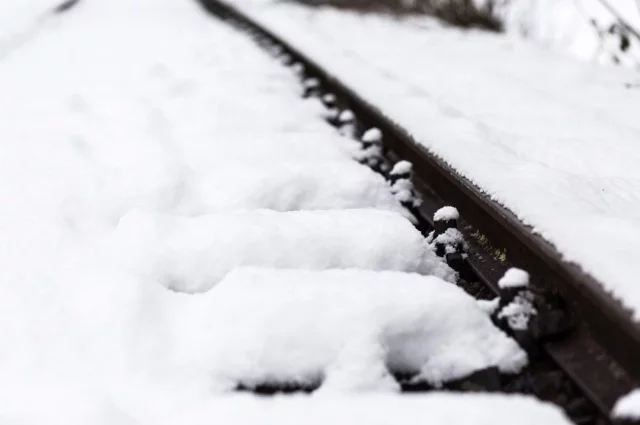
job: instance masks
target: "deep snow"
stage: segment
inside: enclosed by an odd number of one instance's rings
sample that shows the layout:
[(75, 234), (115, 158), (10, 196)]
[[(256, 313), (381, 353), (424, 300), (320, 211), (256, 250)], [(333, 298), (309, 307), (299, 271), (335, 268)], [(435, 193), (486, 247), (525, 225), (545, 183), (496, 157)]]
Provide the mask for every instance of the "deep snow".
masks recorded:
[[(363, 423), (395, 422), (407, 407), (442, 424), (462, 414), (455, 396), (434, 395), (409, 401), (393, 396), (369, 400), (344, 396), (338, 400), (298, 398), (270, 404), (248, 397), (214, 397), (212, 393), (216, 329), (228, 329), (211, 314), (212, 294), (186, 294), (168, 290), (161, 280), (138, 272), (155, 256), (134, 248), (145, 239), (117, 244), (145, 230), (135, 227), (123, 236), (123, 227), (136, 211), (147, 211), (152, 218), (165, 217), (169, 223), (194, 222), (215, 215), (218, 201), (226, 208), (251, 207), (294, 209), (307, 205), (283, 196), (282, 203), (263, 205), (273, 199), (256, 199), (248, 188), (239, 205), (221, 198), (231, 196), (228, 171), (233, 162), (265, 177), (265, 182), (289, 163), (352, 169), (353, 144), (334, 135), (317, 103), (301, 101), (292, 74), (267, 57), (242, 36), (206, 16), (194, 2), (171, 0), (85, 0), (70, 13), (47, 20), (26, 43), (11, 44), (11, 52), (0, 59), (0, 199), (4, 200), (0, 215), (0, 347), (0, 422), (7, 424), (121, 425), (169, 423), (240, 423), (258, 418), (263, 423), (301, 422), (300, 415), (320, 409), (336, 422), (361, 417)], [(511, 423), (526, 410), (527, 417), (564, 425), (566, 421), (557, 409), (526, 398), (471, 397), (463, 401), (480, 416), (491, 414), (491, 423)], [(0, 16), (0, 39), (6, 40), (39, 20), (50, 2), (20, 2), (24, 9), (3, 2)], [(354, 192), (352, 202), (394, 210), (393, 198), (385, 197), (381, 182), (364, 169), (357, 178), (372, 191)], [(426, 248), (405, 219), (386, 210), (374, 224), (383, 224), (379, 237), (386, 240), (386, 224), (405, 229), (395, 237), (416, 248), (412, 262)], [(345, 244), (371, 243), (357, 260), (367, 264), (371, 252), (388, 252), (390, 246), (366, 238), (350, 240), (357, 226), (343, 234)], [(349, 200), (343, 185), (328, 192), (320, 184), (311, 199)], [(226, 255), (224, 244), (207, 258), (195, 256), (187, 260), (218, 261)], [(275, 243), (262, 251), (246, 251), (256, 258), (279, 252)], [(350, 224), (367, 212), (337, 212)], [(151, 240), (161, 240), (151, 251), (181, 248), (162, 245), (162, 235), (151, 232)], [(482, 407), (488, 402), (500, 412), (500, 418)], [(271, 228), (292, 226), (291, 220), (282, 219)], [(237, 245), (251, 247), (238, 230)], [(423, 401), (440, 407), (422, 411)], [(187, 241), (210, 243), (205, 235)], [(292, 197), (310, 194), (302, 187)], [(304, 212), (329, 217), (329, 212)], [(389, 256), (400, 262), (400, 252)]]
[[(205, 346), (193, 334), (206, 325), (191, 296), (171, 292), (156, 282), (142, 279), (123, 262), (124, 249), (114, 252), (112, 240), (122, 217), (135, 208), (166, 214), (209, 212), (205, 194), (212, 200), (225, 182), (213, 186), (205, 184), (210, 177), (229, 178), (223, 172), (233, 160), (263, 165), (253, 169), (268, 174), (283, 164), (300, 161), (352, 170), (365, 197), (367, 180), (374, 186), (369, 199), (383, 199), (382, 182), (366, 170), (353, 171), (350, 142), (338, 138), (320, 116), (319, 106), (299, 100), (299, 90), (290, 72), (269, 59), (249, 41), (206, 16), (195, 3), (175, 1), (87, 1), (43, 30), (40, 36), (18, 46), (0, 61), (0, 144), (0, 195), (3, 200), (0, 222), (3, 243), (0, 252), (0, 414), (2, 423), (102, 424), (152, 423), (173, 409), (210, 396), (207, 358), (200, 362)], [(7, 26), (17, 15), (1, 15), (3, 36), (13, 31)], [(38, 18), (41, 9), (36, 5), (22, 16)], [(323, 194), (321, 185), (315, 195), (330, 198), (340, 187)], [(299, 206), (283, 198), (287, 209)], [(268, 207), (255, 200), (250, 206)], [(389, 191), (386, 201), (395, 202)]]
[(228, 274), (222, 282), (208, 293), (211, 329), (209, 333), (217, 339), (212, 356), (215, 360), (212, 374), (221, 386), (238, 386), (252, 387), (269, 382), (312, 385), (321, 380), (320, 393), (363, 391), (399, 391), (399, 386), (390, 373), (411, 375), (416, 382), (426, 382), (435, 387), (489, 367), (497, 367), (504, 373), (516, 373), (528, 363), (526, 353), (511, 339), (494, 326), (489, 317), (461, 288), (434, 277), (388, 271), (376, 272), (361, 270), (333, 270), (319, 271), (240, 268)]
[(434, 393), (424, 396), (411, 396), (395, 397), (382, 394), (369, 395), (312, 397), (300, 396), (270, 399), (239, 396), (221, 400), (213, 400), (158, 423), (162, 425), (211, 425), (211, 418), (233, 418), (233, 425), (327, 425), (351, 425), (355, 423), (365, 425), (417, 425), (426, 423), (433, 424), (480, 425), (511, 424), (516, 423), (520, 425), (570, 425), (569, 421), (551, 405), (542, 406), (530, 399), (518, 396), (498, 396), (486, 394), (463, 394)]
[(639, 81), (636, 72), (620, 67), (604, 67), (567, 58), (515, 37), (446, 28), (430, 18), (412, 18), (406, 21), (397, 21), (381, 16), (364, 16), (322, 8), (309, 8), (264, 0), (235, 0), (235, 4), (313, 58), (409, 132), (419, 141), (486, 192), (495, 200), (509, 208), (526, 224), (555, 245), (566, 260), (576, 262), (597, 279), (640, 320), (640, 292), (634, 282), (637, 272), (636, 259), (640, 254), (640, 176), (637, 165), (640, 161), (640, 127), (636, 116), (640, 106), (640, 91), (626, 87)]
[(221, 214), (210, 214), (191, 218), (149, 214), (142, 211), (132, 211), (121, 219), (112, 241), (114, 252), (139, 276), (181, 292), (203, 292), (210, 289), (237, 266), (260, 266), (319, 270), (335, 268), (358, 268), (370, 270), (393, 270), (433, 275), (454, 283), (457, 274), (435, 255), (419, 232), (403, 216), (383, 211), (365, 210), (298, 211), (282, 213), (266, 210)]

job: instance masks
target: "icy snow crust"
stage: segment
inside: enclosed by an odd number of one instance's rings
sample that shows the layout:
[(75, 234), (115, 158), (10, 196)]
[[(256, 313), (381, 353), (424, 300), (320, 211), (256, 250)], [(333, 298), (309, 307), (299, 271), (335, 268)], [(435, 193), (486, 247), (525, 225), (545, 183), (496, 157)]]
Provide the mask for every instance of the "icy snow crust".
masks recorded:
[(388, 372), (416, 375), (415, 379), (437, 386), (484, 368), (497, 366), (501, 371), (511, 373), (519, 371), (527, 362), (527, 356), (518, 345), (494, 326), (485, 312), (461, 289), (436, 278), (388, 271), (332, 270), (319, 272), (246, 268), (233, 270), (219, 285), (209, 292), (212, 329), (211, 334), (224, 343), (215, 345), (213, 376), (233, 387), (239, 383), (249, 387), (269, 381), (309, 384), (322, 380), (321, 392), (364, 390), (399, 390), (398, 385)]
[(555, 246), (566, 260), (576, 262), (597, 279), (640, 320), (640, 291), (635, 283), (640, 235), (640, 139), (640, 91), (626, 88), (625, 84), (638, 82), (638, 74), (628, 69), (594, 65), (559, 56), (519, 39), (483, 33), (445, 28), (428, 18), (413, 18), (402, 23), (379, 16), (361, 16), (329, 9), (303, 7), (261, 0), (236, 0), (235, 4), (313, 58), (413, 135), (419, 141), (503, 205)]
[(118, 226), (114, 240), (114, 249), (138, 274), (180, 292), (203, 292), (214, 286), (230, 271), (239, 266), (256, 266), (311, 269), (318, 270), (333, 268), (359, 268), (373, 270), (393, 270), (433, 275), (455, 283), (456, 273), (434, 254), (420, 233), (402, 216), (385, 211), (365, 210), (301, 211), (284, 213), (262, 210), (258, 211), (207, 215), (191, 218), (154, 215), (137, 210), (124, 216)]

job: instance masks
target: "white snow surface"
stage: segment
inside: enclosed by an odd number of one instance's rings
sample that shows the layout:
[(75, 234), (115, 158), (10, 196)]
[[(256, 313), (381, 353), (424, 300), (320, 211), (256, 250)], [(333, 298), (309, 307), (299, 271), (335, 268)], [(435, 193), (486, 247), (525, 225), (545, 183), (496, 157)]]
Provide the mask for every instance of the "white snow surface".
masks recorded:
[(362, 136), (362, 140), (363, 142), (374, 143), (380, 143), (382, 139), (382, 131), (377, 128), (371, 128), (364, 132)]
[(240, 384), (250, 387), (268, 382), (311, 384), (321, 381), (319, 392), (368, 391), (396, 391), (400, 388), (389, 372), (415, 375), (417, 380), (438, 386), (445, 382), (464, 377), (478, 370), (495, 366), (505, 373), (517, 372), (528, 363), (526, 353), (511, 339), (494, 326), (484, 310), (476, 305), (476, 300), (458, 287), (434, 277), (388, 271), (340, 270), (318, 271), (250, 268), (240, 268), (229, 273), (222, 282), (209, 292), (210, 332), (216, 342), (213, 356), (215, 368), (212, 374), (222, 389)]
[[(354, 144), (333, 135), (334, 130), (320, 119), (323, 112), (316, 103), (299, 100), (300, 88), (286, 71), (257, 50), (251, 41), (204, 15), (195, 2), (168, 0), (84, 0), (69, 13), (54, 17), (47, 12), (59, 2), (23, 0), (0, 2), (0, 196), (4, 203), (0, 213), (0, 347), (0, 423), (8, 425), (148, 425), (162, 423), (240, 423), (254, 419), (246, 414), (256, 414), (263, 423), (282, 423), (283, 418), (301, 423), (301, 404), (309, 403), (344, 422), (364, 413), (365, 399), (357, 407), (346, 397), (323, 406), (323, 401), (279, 402), (277, 411), (253, 397), (218, 399), (211, 394), (212, 347), (216, 342), (211, 323), (210, 297), (172, 292), (137, 271), (146, 258), (128, 246), (118, 246), (120, 221), (141, 209), (168, 220), (197, 220), (186, 216), (210, 213), (212, 191), (231, 187), (210, 178), (225, 179), (232, 163), (241, 162), (270, 178), (289, 163), (334, 164), (351, 161)], [(546, 423), (564, 423), (558, 410), (530, 399), (521, 399), (518, 405)], [(384, 403), (367, 409), (378, 413), (368, 421), (397, 420), (406, 402), (389, 395)], [(431, 414), (436, 424), (461, 415), (458, 400)], [(513, 398), (494, 398), (506, 425), (521, 415), (511, 410)], [(487, 400), (476, 398), (477, 409)]]
[[(431, 245), (435, 247), (436, 245), (440, 244), (445, 246), (445, 253), (452, 253), (457, 252), (458, 247), (462, 245), (463, 249), (466, 249), (466, 245), (463, 234), (456, 228), (448, 228), (442, 233), (436, 237), (431, 241)], [(433, 231), (431, 235), (432, 237), (435, 233)]]
[(426, 395), (410, 395), (399, 397), (383, 394), (360, 394), (353, 396), (303, 396), (264, 398), (237, 396), (217, 399), (158, 423), (160, 425), (209, 425), (221, 417), (225, 423), (232, 417), (234, 425), (354, 425), (420, 425), (426, 423), (436, 425), (491, 425), (500, 424), (539, 425), (570, 425), (570, 421), (554, 406), (541, 404), (529, 398), (520, 396), (499, 396), (487, 394), (465, 394), (431, 393)]
[(393, 167), (390, 173), (390, 175), (401, 175), (406, 174), (404, 175), (411, 173), (413, 167), (412, 163), (408, 161), (403, 160), (398, 162), (393, 166)]
[(523, 291), (514, 297), (514, 299), (500, 310), (497, 315), (497, 319), (504, 319), (506, 318), (510, 328), (516, 330), (526, 330), (531, 316), (537, 315), (537, 311), (532, 303), (533, 299), (533, 294), (529, 291)]
[(640, 389), (634, 389), (632, 392), (619, 399), (616, 403), (612, 412), (612, 416), (616, 418), (623, 419), (640, 419)]
[[(180, 221), (179, 216), (214, 212), (216, 195), (231, 196), (233, 178), (238, 192), (245, 177), (254, 184), (261, 175), (266, 187), (293, 163), (307, 164), (317, 178), (320, 168), (346, 172), (346, 186), (337, 185), (328, 192), (324, 184), (297, 188), (269, 206), (251, 197), (223, 208), (247, 207), (302, 208), (302, 200), (319, 204), (363, 184), (354, 194), (354, 203), (384, 200), (381, 180), (364, 168), (358, 172), (352, 167), (353, 143), (334, 135), (334, 130), (320, 118), (322, 111), (315, 103), (302, 101), (293, 75), (258, 50), (250, 40), (205, 15), (195, 2), (166, 0), (86, 1), (38, 30), (38, 36), (11, 46), (11, 54), (0, 57), (0, 196), (4, 202), (0, 214), (0, 346), (0, 422), (9, 425), (36, 424), (154, 424), (172, 412), (211, 397), (208, 348), (201, 338), (207, 327), (200, 297), (173, 292), (137, 272), (142, 253), (132, 249), (140, 240), (118, 248), (119, 223), (139, 208)], [(17, 7), (24, 5), (23, 22), (40, 19), (43, 3), (1, 2), (0, 37), (4, 41), (20, 28)], [(268, 244), (267, 249), (277, 253), (278, 245)], [(242, 162), (244, 168), (230, 168), (233, 163)], [(381, 238), (402, 238), (380, 232)], [(237, 176), (238, 169), (254, 176)]]
[(306, 210), (319, 210), (347, 208), (378, 208), (408, 215), (392, 195), (388, 184), (382, 176), (356, 162), (342, 158), (341, 160), (272, 162), (258, 164), (254, 161), (246, 161), (219, 166), (200, 174), (193, 173), (194, 182), (190, 184), (185, 195), (185, 201), (180, 210), (187, 214), (201, 214), (207, 212), (247, 209), (266, 208), (279, 211)]
[(509, 268), (505, 273), (502, 278), (498, 281), (498, 285), (502, 288), (517, 287), (526, 287), (529, 285), (529, 281), (530, 277), (528, 272), (517, 268)]
[(313, 269), (318, 270), (333, 268), (359, 268), (371, 270), (392, 270), (431, 274), (455, 283), (456, 273), (431, 251), (422, 235), (408, 221), (398, 214), (376, 210), (297, 211), (286, 213), (263, 210), (222, 214), (212, 214), (189, 218), (135, 211), (124, 216), (120, 221), (112, 242), (114, 250), (131, 269), (141, 276), (180, 292), (201, 292), (209, 289), (237, 266), (258, 266)]
[(313, 88), (317, 88), (319, 85), (319, 80), (316, 78), (310, 78), (303, 81), (303, 87), (309, 89)]
[(53, 13), (53, 9), (60, 4), (63, 0), (22, 0), (18, 1), (3, 1), (0, 5), (0, 62), (6, 59), (13, 53), (20, 49), (23, 45), (34, 42), (49, 29), (57, 25), (60, 18)]
[[(632, 36), (629, 50), (625, 53), (620, 50), (619, 39), (607, 33), (610, 27), (618, 21), (617, 14), (640, 33), (640, 6), (636, 0), (510, 0), (499, 8), (499, 15), (504, 20), (506, 30), (534, 40), (561, 52), (567, 52), (579, 58), (605, 64), (614, 63), (614, 55), (624, 65), (640, 69), (640, 40)], [(608, 3), (616, 13), (615, 14), (603, 4)]]
[(391, 188), (392, 192), (398, 201), (403, 202), (401, 203), (413, 202), (416, 207), (419, 206), (420, 202), (419, 199), (415, 199), (413, 183), (408, 179), (399, 179), (393, 184)]
[(354, 113), (350, 110), (346, 109), (348, 110), (343, 110), (339, 115), (339, 120), (341, 123), (345, 123), (353, 121), (355, 117)]
[(446, 206), (439, 209), (434, 213), (433, 220), (438, 221), (459, 220), (459, 214), (458, 210), (454, 207), (450, 206)]
[(636, 116), (640, 107), (640, 91), (624, 85), (638, 82), (637, 73), (622, 67), (605, 67), (564, 57), (517, 38), (480, 32), (446, 28), (432, 19), (418, 18), (400, 21), (380, 16), (364, 16), (323, 8), (311, 8), (262, 0), (235, 0), (235, 4), (310, 56), (410, 133), (420, 142), (500, 203), (507, 207), (536, 232), (555, 245), (565, 260), (575, 262), (594, 277), (640, 319), (640, 291), (634, 282), (637, 271), (636, 259), (640, 254), (640, 173), (637, 165), (640, 161), (640, 124)]

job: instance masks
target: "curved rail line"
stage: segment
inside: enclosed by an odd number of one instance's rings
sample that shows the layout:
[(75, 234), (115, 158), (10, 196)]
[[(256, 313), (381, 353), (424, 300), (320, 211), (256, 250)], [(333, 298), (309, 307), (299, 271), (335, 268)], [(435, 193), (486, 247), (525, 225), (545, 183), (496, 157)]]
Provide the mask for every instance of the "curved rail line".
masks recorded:
[[(542, 293), (550, 311), (545, 317), (544, 330), (531, 337), (549, 361), (564, 373), (578, 390), (600, 413), (598, 418), (569, 414), (578, 423), (605, 423), (616, 400), (633, 389), (640, 380), (640, 328), (633, 320), (630, 313), (604, 291), (601, 284), (575, 264), (564, 262), (556, 249), (519, 221), (515, 215), (489, 198), (477, 187), (411, 137), (408, 132), (393, 122), (377, 108), (366, 101), (324, 68), (300, 51), (232, 6), (217, 0), (198, 0), (209, 13), (249, 33), (262, 44), (277, 45), (281, 52), (304, 66), (306, 76), (316, 78), (323, 91), (336, 95), (338, 105), (354, 112), (362, 128), (378, 128), (384, 135), (383, 145), (385, 158), (391, 163), (406, 159), (413, 164), (413, 183), (424, 201), (417, 212), (424, 231), (435, 228), (432, 218), (435, 211), (445, 205), (454, 205), (462, 213), (458, 226), (470, 248), (460, 270), (466, 281), (468, 290), (483, 293), (485, 297), (501, 294), (496, 282), (510, 266), (517, 266), (531, 273), (533, 287)], [(572, 409), (570, 399), (563, 407)]]

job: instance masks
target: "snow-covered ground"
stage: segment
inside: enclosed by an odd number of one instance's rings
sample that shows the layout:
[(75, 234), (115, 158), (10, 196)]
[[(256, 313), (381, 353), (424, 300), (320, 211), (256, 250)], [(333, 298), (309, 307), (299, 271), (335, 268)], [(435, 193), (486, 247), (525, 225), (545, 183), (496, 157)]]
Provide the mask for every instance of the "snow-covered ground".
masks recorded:
[(640, 3), (636, 0), (510, 0), (503, 3), (498, 12), (504, 23), (506, 31), (518, 34), (549, 46), (561, 52), (566, 52), (580, 58), (605, 64), (616, 63), (616, 59), (620, 64), (640, 69), (640, 40), (628, 32), (630, 44), (625, 48), (616, 26), (620, 18), (640, 33)]
[(64, 1), (62, 0), (21, 0), (19, 1), (3, 1), (0, 5), (0, 62), (26, 44), (34, 42), (49, 29), (57, 25), (61, 17), (53, 11)]
[(410, 375), (415, 382), (425, 382), (437, 388), (452, 380), (463, 378), (476, 371), (495, 366), (505, 373), (518, 373), (527, 363), (527, 356), (517, 343), (495, 328), (485, 311), (459, 287), (430, 276), (387, 271), (375, 272), (363, 270), (331, 270), (321, 271), (249, 268), (240, 268), (228, 274), (222, 282), (208, 293), (211, 328), (209, 333), (226, 344), (218, 344), (213, 350), (215, 382), (234, 388), (238, 383), (250, 388), (265, 382), (313, 385), (322, 382), (318, 394), (360, 391), (399, 391), (400, 387), (390, 373)]
[(640, 294), (634, 278), (637, 274), (636, 259), (640, 254), (640, 174), (637, 165), (640, 160), (640, 127), (637, 117), (640, 106), (640, 91), (625, 86), (639, 81), (634, 71), (620, 67), (604, 67), (575, 60), (514, 37), (445, 28), (430, 18), (414, 18), (401, 22), (380, 16), (364, 16), (322, 8), (309, 9), (296, 5), (259, 0), (238, 0), (235, 4), (309, 55), (410, 132), (418, 140), (514, 213), (557, 247), (567, 260), (576, 262), (595, 277), (640, 319)]
[[(246, 396), (221, 395), (236, 361), (265, 378), (283, 378), (270, 368), (295, 359), (304, 375), (326, 372), (334, 388), (394, 392), (398, 385), (366, 387), (380, 378), (393, 385), (388, 370), (412, 370), (433, 385), (490, 365), (514, 373), (527, 363), (525, 352), (490, 323), (485, 307), (445, 280), (406, 272), (433, 274), (451, 280), (456, 274), (433, 254), (425, 240), (411, 225), (387, 182), (353, 160), (353, 142), (339, 137), (322, 119), (318, 103), (302, 101), (293, 73), (266, 56), (246, 38), (205, 15), (194, 2), (174, 0), (86, 0), (25, 43), (18, 43), (0, 62), (0, 197), (4, 202), (0, 212), (0, 423), (5, 424), (84, 425), (88, 424), (315, 423), (323, 418), (332, 423), (451, 423), (526, 423), (567, 424), (559, 410), (526, 398), (436, 394), (406, 398), (393, 394), (312, 395), (266, 401)], [(39, 3), (23, 12), (27, 24), (41, 15)], [(281, 338), (301, 350), (281, 358)], [(309, 270), (232, 269), (248, 265)], [(368, 270), (322, 271), (338, 267), (357, 267)], [(2, 36), (15, 30), (6, 26), (3, 14)]]
[(253, 266), (295, 268), (314, 270), (356, 268), (371, 270), (392, 270), (437, 276), (455, 283), (456, 273), (434, 254), (420, 233), (401, 215), (382, 211), (362, 210), (297, 211), (285, 213), (266, 210), (204, 215), (192, 218), (157, 215), (136, 211), (127, 214), (121, 219), (113, 238), (114, 248), (138, 275), (181, 292), (203, 292), (209, 290), (235, 268), (241, 266)]
[[(323, 425), (327, 424), (340, 425), (364, 424), (371, 425), (412, 425), (425, 424), (487, 425), (502, 424), (537, 425), (541, 424), (570, 425), (568, 421), (562, 418), (557, 411), (549, 406), (542, 406), (528, 398), (513, 396), (507, 398), (493, 395), (470, 394), (458, 395), (443, 393), (426, 397), (420, 396), (393, 397), (388, 395), (361, 395), (349, 397), (339, 396), (311, 397), (278, 397), (274, 399), (254, 398), (239, 396), (224, 400), (217, 400), (175, 416), (165, 421), (157, 422), (161, 425), (211, 425), (210, 418), (233, 418), (233, 425)], [(392, 417), (387, 412), (397, 412)]]

